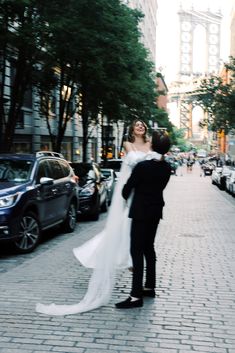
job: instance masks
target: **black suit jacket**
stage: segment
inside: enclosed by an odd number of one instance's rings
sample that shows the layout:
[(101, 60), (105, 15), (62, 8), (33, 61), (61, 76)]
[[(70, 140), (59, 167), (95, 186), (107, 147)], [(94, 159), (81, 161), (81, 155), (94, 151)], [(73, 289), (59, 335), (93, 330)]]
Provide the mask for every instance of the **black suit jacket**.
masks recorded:
[(127, 182), (124, 186), (122, 192), (122, 196), (127, 200), (133, 189), (134, 193), (129, 213), (129, 217), (134, 219), (141, 220), (153, 220), (158, 218), (162, 218), (162, 210), (165, 203), (163, 197), (163, 191), (167, 184), (169, 180), (171, 173), (171, 168), (169, 164), (165, 161), (150, 160), (146, 160), (137, 164), (133, 170), (131, 175)]

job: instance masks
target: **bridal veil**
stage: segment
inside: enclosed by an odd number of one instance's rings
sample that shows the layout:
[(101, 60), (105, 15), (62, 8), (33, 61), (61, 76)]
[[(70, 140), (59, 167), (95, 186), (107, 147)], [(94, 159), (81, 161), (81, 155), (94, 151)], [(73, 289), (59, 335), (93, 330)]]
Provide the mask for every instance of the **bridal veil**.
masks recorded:
[(89, 280), (87, 292), (84, 297), (79, 303), (72, 305), (60, 305), (52, 304), (46, 305), (39, 303), (36, 306), (36, 312), (43, 313), (49, 315), (66, 315), (80, 313), (94, 309), (107, 304), (110, 300), (115, 283), (116, 270), (131, 267), (130, 248), (130, 229), (131, 219), (128, 218), (129, 209), (127, 203), (122, 197), (122, 189), (136, 163), (146, 158), (146, 153), (139, 151), (131, 151), (126, 156), (122, 164), (118, 181), (116, 185), (111, 205), (109, 210), (105, 227), (102, 232), (98, 234), (78, 248), (72, 249), (75, 256), (83, 266), (93, 269), (92, 274)]

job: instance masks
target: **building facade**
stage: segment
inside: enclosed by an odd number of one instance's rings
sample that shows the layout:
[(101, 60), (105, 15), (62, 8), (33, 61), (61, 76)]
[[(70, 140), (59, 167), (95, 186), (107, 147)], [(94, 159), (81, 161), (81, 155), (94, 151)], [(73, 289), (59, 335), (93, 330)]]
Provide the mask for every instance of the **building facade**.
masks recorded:
[(162, 94), (157, 97), (157, 104), (158, 108), (163, 109), (163, 110), (167, 111), (168, 96), (167, 94), (168, 92), (168, 88), (165, 81), (163, 76), (161, 73), (157, 73), (157, 77), (156, 82), (158, 91), (162, 92)]
[[(230, 55), (234, 57), (235, 57), (235, 2), (231, 11), (231, 16), (230, 35)], [(230, 131), (227, 137), (226, 146), (227, 152), (232, 161), (235, 163), (235, 129), (234, 129)]]
[(230, 34), (231, 32), (230, 41), (230, 55), (234, 57), (235, 57), (235, 4), (234, 4), (232, 9), (231, 12), (231, 17)]
[(123, 2), (129, 6), (131, 8), (135, 8), (140, 10), (144, 15), (144, 17), (140, 25), (140, 29), (142, 34), (142, 41), (144, 45), (149, 51), (150, 55), (150, 59), (155, 63), (156, 57), (156, 38), (157, 16), (157, 11), (158, 5), (157, 0), (124, 0)]

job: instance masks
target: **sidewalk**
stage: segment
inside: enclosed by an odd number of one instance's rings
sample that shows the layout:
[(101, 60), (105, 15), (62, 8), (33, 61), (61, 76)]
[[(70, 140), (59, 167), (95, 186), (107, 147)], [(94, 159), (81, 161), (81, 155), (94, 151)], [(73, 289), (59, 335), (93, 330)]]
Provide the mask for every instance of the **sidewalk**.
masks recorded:
[[(86, 289), (90, 271), (79, 266), (70, 249), (83, 243), (87, 238), (85, 232), (76, 235), (26, 262), (18, 267), (0, 275), (0, 353), (41, 353), (52, 352), (75, 353), (190, 353), (235, 353), (235, 283), (234, 279), (235, 217), (235, 200), (224, 197), (223, 192), (211, 184), (210, 177), (200, 177), (200, 168), (196, 165), (191, 173), (187, 173), (185, 168), (182, 176), (173, 176), (165, 192), (165, 201), (164, 218), (159, 227), (156, 242), (157, 258), (157, 297), (145, 299), (143, 308), (124, 310), (116, 310), (113, 304), (127, 297), (130, 288), (131, 274), (128, 270), (119, 274), (112, 300), (108, 306), (86, 313), (62, 317), (50, 317), (35, 313), (35, 302), (49, 303), (56, 299), (58, 304), (75, 303), (81, 299)], [(90, 223), (91, 233), (96, 234), (102, 227), (104, 222)]]

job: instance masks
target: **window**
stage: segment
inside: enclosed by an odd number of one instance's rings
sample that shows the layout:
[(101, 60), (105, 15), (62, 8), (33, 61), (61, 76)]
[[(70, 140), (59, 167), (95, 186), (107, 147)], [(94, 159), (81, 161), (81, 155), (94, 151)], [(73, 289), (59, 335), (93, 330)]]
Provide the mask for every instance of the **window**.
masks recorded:
[(30, 178), (32, 167), (32, 163), (31, 161), (21, 160), (22, 161), (14, 160), (10, 160), (6, 159), (6, 160), (2, 159), (0, 162), (0, 179), (3, 181), (11, 181), (16, 183), (21, 182), (25, 182), (29, 180)]
[(51, 160), (49, 161), (50, 167), (50, 175), (51, 173), (50, 177), (56, 180), (59, 179), (63, 178), (64, 177), (63, 172), (63, 171), (59, 162), (60, 161), (55, 160)]
[(24, 111), (22, 110), (21, 109), (17, 117), (16, 128), (17, 129), (24, 129)]
[[(23, 142), (14, 142), (13, 144), (12, 151), (16, 153), (30, 153), (32, 149), (31, 147), (31, 143)], [(27, 136), (25, 136), (25, 141), (27, 138)]]
[[(24, 95), (23, 102), (22, 106), (28, 108), (28, 109), (32, 109), (32, 88), (28, 86), (25, 91)], [(15, 83), (16, 70), (16, 61), (12, 59), (11, 61), (10, 74), (10, 78), (11, 82), (10, 84), (12, 89)]]
[(65, 177), (69, 176), (70, 172), (70, 168), (67, 164), (66, 162), (62, 161), (59, 162), (62, 170), (63, 176), (64, 177)]
[(50, 171), (49, 166), (47, 162), (48, 161), (44, 161), (40, 162), (37, 174), (37, 183), (39, 183), (41, 178), (44, 177), (50, 177)]

